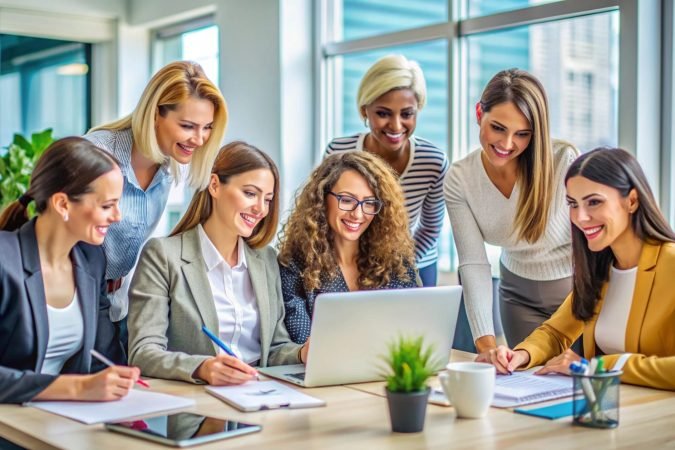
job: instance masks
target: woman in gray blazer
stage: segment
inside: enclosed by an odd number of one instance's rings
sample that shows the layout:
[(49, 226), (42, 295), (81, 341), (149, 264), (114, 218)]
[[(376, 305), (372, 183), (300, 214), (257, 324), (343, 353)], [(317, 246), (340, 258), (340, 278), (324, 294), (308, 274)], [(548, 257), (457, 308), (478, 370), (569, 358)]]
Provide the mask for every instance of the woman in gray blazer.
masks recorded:
[[(143, 250), (131, 285), (129, 318), (130, 360), (148, 376), (217, 385), (240, 384), (256, 376), (257, 372), (253, 367), (304, 362), (307, 347), (291, 343), (284, 324), (284, 310), (279, 272), (274, 251), (268, 244), (276, 232), (279, 210), (279, 177), (277, 168), (269, 156), (253, 146), (237, 141), (224, 146), (217, 156), (207, 188), (195, 194), (186, 213), (169, 237), (150, 240)], [(236, 357), (225, 354), (202, 331), (202, 325), (211, 330), (232, 350)]]
[[(18, 403), (41, 400), (116, 400), (126, 395), (133, 386), (140, 373), (136, 368), (114, 366), (94, 375), (89, 375), (97, 368), (89, 353), (94, 348), (119, 363), (125, 362), (108, 315), (109, 303), (104, 293), (106, 259), (100, 246), (110, 225), (121, 220), (118, 204), (122, 191), (122, 174), (114, 159), (83, 138), (65, 138), (53, 143), (39, 159), (32, 174), (29, 189), (20, 199), (8, 205), (0, 216), (0, 328), (0, 403)], [(28, 221), (27, 208), (33, 201), (38, 217)]]

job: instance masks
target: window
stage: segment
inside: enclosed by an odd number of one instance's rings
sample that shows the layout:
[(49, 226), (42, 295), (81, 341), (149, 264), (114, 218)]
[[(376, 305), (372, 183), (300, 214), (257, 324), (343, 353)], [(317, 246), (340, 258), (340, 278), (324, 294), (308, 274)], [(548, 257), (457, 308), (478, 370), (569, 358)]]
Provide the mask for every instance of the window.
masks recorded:
[[(154, 72), (170, 62), (181, 60), (190, 60), (199, 63), (204, 70), (208, 78), (218, 85), (219, 81), (219, 53), (218, 28), (213, 23), (212, 17), (205, 17), (188, 22), (155, 31), (155, 38), (153, 42), (153, 50), (152, 67)], [(192, 197), (192, 191), (182, 183), (172, 186), (166, 209), (154, 233), (155, 236), (165, 236), (172, 230), (184, 213)]]
[[(485, 85), (496, 72), (505, 68), (516, 67), (532, 72), (543, 84), (548, 95), (552, 137), (564, 139), (574, 144), (583, 151), (606, 145), (616, 146), (618, 142), (617, 122), (618, 86), (618, 24), (619, 12), (615, 11), (572, 19), (471, 36), (466, 39), (466, 62), (468, 69), (468, 102), (463, 109), (467, 113), (469, 151), (479, 147), (478, 130), (472, 106), (477, 102)], [(592, 30), (592, 40), (588, 43), (586, 32), (580, 33), (574, 30)]]
[(204, 18), (189, 23), (157, 31), (153, 47), (153, 71), (156, 71), (170, 62), (180, 60), (190, 60), (199, 63), (203, 68), (209, 79), (218, 85), (219, 75), (219, 57), (218, 34), (217, 26), (211, 24), (213, 19)]
[(560, 0), (501, 0), (497, 1), (483, 0), (458, 0), (463, 3), (463, 7), (466, 9), (465, 13), (460, 15), (464, 18), (478, 17), (498, 13), (507, 12), (520, 9), (539, 4), (555, 2)]
[(333, 23), (335, 40), (350, 40), (405, 30), (447, 21), (448, 15), (448, 0), (418, 0), (414, 1), (388, 0), (337, 0), (332, 3), (331, 19)]
[(0, 34), (0, 126), (0, 146), (8, 145), (14, 133), (21, 133), (25, 135), (48, 128), (52, 128), (56, 137), (84, 134), (90, 126), (90, 81), (89, 77), (90, 57), (90, 45), (76, 42)]

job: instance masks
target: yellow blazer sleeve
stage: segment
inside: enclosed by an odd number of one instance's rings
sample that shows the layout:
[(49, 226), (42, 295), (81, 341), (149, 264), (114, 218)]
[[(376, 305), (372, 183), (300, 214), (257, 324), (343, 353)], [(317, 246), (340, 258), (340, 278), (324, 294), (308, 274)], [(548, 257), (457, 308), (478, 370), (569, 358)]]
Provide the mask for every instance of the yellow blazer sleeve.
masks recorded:
[(570, 294), (551, 317), (533, 332), (521, 343), (516, 346), (513, 350), (526, 350), (530, 356), (530, 360), (528, 364), (525, 368), (529, 368), (534, 366), (543, 364), (553, 357), (562, 353), (572, 345), (582, 333), (584, 328), (584, 322), (576, 319), (573, 315), (572, 310), (572, 295)]
[[(624, 366), (621, 381), (625, 383), (659, 389), (670, 390), (675, 390), (675, 356), (657, 357), (659, 356), (648, 356), (640, 354), (633, 354), (628, 360)], [(602, 357), (605, 362), (606, 367), (612, 368), (614, 364), (621, 355), (607, 355)]]

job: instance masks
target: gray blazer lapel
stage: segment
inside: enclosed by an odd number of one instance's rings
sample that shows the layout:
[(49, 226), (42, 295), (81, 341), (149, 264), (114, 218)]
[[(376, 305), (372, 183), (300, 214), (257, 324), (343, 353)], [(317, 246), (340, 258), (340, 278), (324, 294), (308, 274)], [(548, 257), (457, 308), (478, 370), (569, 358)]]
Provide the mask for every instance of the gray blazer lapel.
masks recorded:
[(248, 270), (254, 293), (256, 297), (259, 312), (260, 322), (261, 363), (261, 366), (265, 364), (269, 350), (275, 325), (270, 318), (270, 306), (269, 293), (265, 263), (255, 251), (251, 249), (246, 245), (244, 249), (248, 266)]
[(84, 337), (81, 355), (81, 371), (88, 372), (91, 365), (91, 357), (88, 351), (93, 348), (96, 334), (94, 331), (97, 327), (99, 295), (97, 283), (92, 275), (87, 271), (85, 258), (76, 246), (73, 250), (73, 257), (75, 281), (83, 319)]
[(48, 332), (48, 319), (44, 286), (41, 271), (39, 252), (35, 235), (35, 219), (21, 228), (19, 233), (20, 247), (22, 256), (23, 268), (26, 274), (25, 285), (34, 320), (34, 330), (36, 334), (37, 345), (36, 372), (40, 372), (45, 356), (49, 337)]
[[(182, 244), (181, 257), (184, 263), (181, 267), (185, 279), (204, 324), (217, 335), (219, 326), (213, 298), (207, 274), (207, 271), (201, 251), (199, 235), (196, 227), (187, 231), (181, 235)], [(213, 343), (217, 355), (218, 349)]]

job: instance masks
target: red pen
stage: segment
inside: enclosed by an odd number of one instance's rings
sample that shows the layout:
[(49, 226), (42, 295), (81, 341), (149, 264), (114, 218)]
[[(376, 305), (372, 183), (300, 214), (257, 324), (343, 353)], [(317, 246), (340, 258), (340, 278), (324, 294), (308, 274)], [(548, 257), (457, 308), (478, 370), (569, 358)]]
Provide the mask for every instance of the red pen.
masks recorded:
[[(110, 367), (115, 366), (115, 364), (103, 355), (101, 354), (97, 351), (91, 348), (90, 353), (91, 355), (103, 363)], [(144, 387), (149, 388), (150, 388), (149, 384), (141, 379), (140, 378), (135, 382), (137, 383)]]

